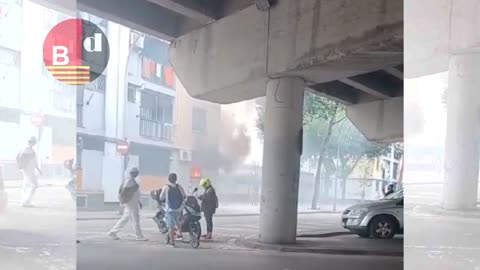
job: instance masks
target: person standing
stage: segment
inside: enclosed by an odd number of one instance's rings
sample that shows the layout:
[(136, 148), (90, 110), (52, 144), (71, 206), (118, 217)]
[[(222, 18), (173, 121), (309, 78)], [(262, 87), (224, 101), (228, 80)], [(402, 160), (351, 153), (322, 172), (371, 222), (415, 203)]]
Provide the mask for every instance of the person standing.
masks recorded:
[(216, 192), (211, 183), (209, 178), (203, 178), (200, 182), (200, 186), (204, 188), (204, 192), (199, 198), (201, 201), (201, 211), (204, 212), (204, 216), (206, 221), (207, 227), (207, 234), (203, 236), (205, 239), (210, 240), (212, 239), (213, 225), (213, 217), (218, 207), (218, 198)]
[(166, 207), (165, 219), (167, 223), (169, 230), (170, 241), (168, 246), (175, 247), (175, 235), (177, 230), (179, 238), (182, 238), (180, 225), (179, 222), (182, 212), (186, 195), (184, 190), (177, 182), (177, 176), (175, 173), (171, 173), (168, 177), (168, 184), (162, 188), (162, 191), (159, 197), (160, 201), (165, 201)]
[(23, 207), (33, 207), (32, 200), (35, 193), (38, 187), (38, 178), (36, 172), (37, 171), (41, 176), (42, 172), (38, 166), (37, 155), (33, 148), (37, 144), (37, 140), (35, 137), (31, 137), (28, 141), (28, 145), (23, 151), (18, 154), (16, 158), (18, 167), (21, 171), (23, 176), (23, 181), (22, 196), (21, 203)]
[(139, 175), (139, 171), (138, 168), (132, 168), (129, 173), (129, 177), (123, 182), (119, 190), (119, 200), (122, 205), (124, 205), (124, 211), (122, 216), (115, 226), (106, 234), (111, 238), (115, 240), (119, 239), (117, 233), (127, 224), (129, 220), (131, 221), (135, 232), (137, 241), (147, 241), (142, 232), (140, 224), (140, 210), (141, 206), (140, 199), (140, 194), (139, 185), (136, 179)]
[(394, 186), (393, 184), (389, 184), (387, 187), (387, 191), (385, 193), (384, 189), (383, 191), (385, 197), (393, 193), (394, 193)]

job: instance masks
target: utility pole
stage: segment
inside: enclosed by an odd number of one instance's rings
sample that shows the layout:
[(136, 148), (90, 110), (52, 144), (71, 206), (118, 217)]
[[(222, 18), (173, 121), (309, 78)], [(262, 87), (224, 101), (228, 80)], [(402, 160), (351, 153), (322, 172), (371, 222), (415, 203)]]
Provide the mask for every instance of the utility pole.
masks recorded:
[(394, 180), (394, 172), (395, 154), (395, 148), (394, 144), (391, 144), (390, 158), (389, 162), (390, 166), (389, 169), (390, 181), (393, 182)]
[[(336, 212), (337, 193), (338, 179), (338, 172), (335, 174), (334, 185), (334, 197), (333, 208), (333, 212)], [(337, 144), (337, 150), (336, 167), (338, 171), (339, 166), (339, 144)]]

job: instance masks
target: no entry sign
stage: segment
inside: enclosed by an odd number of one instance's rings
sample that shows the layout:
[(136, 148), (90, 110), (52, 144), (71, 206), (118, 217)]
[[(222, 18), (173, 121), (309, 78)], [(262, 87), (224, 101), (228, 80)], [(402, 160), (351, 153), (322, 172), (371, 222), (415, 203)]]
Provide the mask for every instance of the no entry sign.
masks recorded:
[(31, 122), (35, 127), (39, 127), (43, 126), (45, 122), (45, 118), (43, 114), (32, 114), (31, 118)]
[(129, 145), (128, 141), (121, 141), (117, 143), (117, 150), (120, 154), (125, 155), (127, 154), (129, 149)]

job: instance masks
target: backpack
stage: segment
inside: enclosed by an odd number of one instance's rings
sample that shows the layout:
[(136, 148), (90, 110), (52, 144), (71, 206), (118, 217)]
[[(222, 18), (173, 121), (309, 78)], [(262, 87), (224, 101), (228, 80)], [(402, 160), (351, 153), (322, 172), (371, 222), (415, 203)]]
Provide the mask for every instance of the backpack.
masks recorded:
[(177, 210), (178, 209), (182, 206), (183, 202), (183, 196), (178, 185), (177, 185), (174, 187), (170, 186), (167, 196), (168, 207), (173, 210)]
[(118, 196), (120, 204), (125, 204), (130, 201), (135, 193), (139, 188), (138, 182), (134, 181), (134, 185), (129, 187), (124, 187), (125, 182), (124, 184), (123, 182), (119, 190), (119, 196)]
[(16, 161), (18, 169), (25, 169), (28, 164), (30, 161), (30, 160), (35, 156), (30, 154), (26, 154), (22, 152), (17, 154)]

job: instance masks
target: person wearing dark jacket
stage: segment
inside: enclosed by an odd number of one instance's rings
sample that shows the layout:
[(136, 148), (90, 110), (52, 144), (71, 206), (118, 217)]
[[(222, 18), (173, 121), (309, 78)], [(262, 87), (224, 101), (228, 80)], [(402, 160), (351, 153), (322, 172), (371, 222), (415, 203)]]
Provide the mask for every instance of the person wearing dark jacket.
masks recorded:
[(384, 190), (383, 192), (385, 197), (393, 193), (394, 193), (395, 189), (394, 191), (394, 186), (395, 185), (392, 184), (388, 185), (386, 193)]
[(200, 186), (204, 188), (204, 192), (199, 198), (201, 201), (201, 210), (204, 214), (207, 226), (207, 234), (202, 237), (208, 240), (212, 239), (213, 223), (213, 217), (218, 207), (218, 199), (215, 190), (211, 184), (210, 179), (205, 178), (200, 181)]

